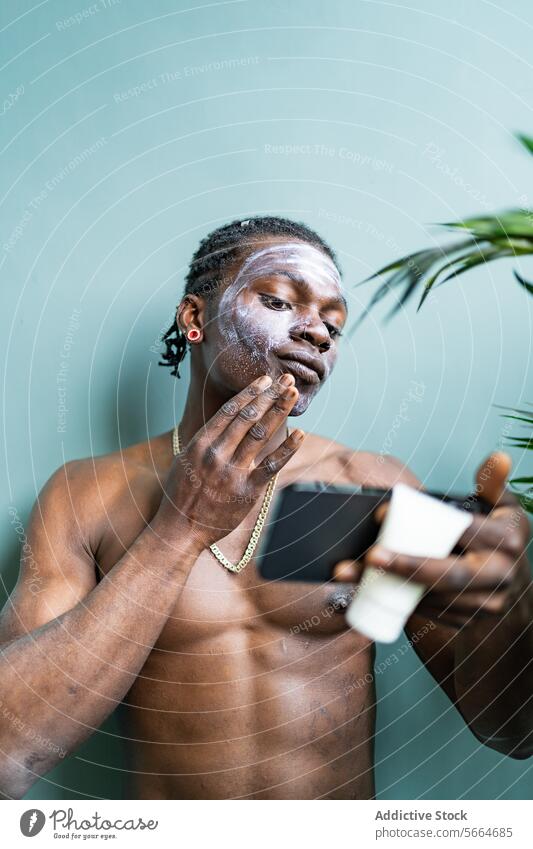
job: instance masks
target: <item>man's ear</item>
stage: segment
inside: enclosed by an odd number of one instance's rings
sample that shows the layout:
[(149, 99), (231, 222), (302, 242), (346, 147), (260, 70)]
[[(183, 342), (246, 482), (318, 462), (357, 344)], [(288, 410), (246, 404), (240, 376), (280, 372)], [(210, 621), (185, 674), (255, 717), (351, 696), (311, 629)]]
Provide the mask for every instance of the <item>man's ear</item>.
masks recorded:
[(180, 330), (185, 334), (192, 328), (199, 330), (203, 333), (206, 321), (206, 302), (204, 297), (196, 294), (187, 294), (178, 306), (176, 314), (176, 322)]

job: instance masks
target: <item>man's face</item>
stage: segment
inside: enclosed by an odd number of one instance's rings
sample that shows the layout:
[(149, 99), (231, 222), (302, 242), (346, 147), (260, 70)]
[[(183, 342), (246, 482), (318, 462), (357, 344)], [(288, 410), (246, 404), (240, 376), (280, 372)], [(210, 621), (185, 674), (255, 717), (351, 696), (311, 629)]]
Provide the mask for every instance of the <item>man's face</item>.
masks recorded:
[(230, 279), (212, 305), (204, 332), (204, 343), (200, 346), (208, 381), (225, 391), (239, 391), (261, 374), (270, 374), (274, 379), (285, 371), (294, 375), (300, 395), (290, 415), (299, 415), (304, 412), (331, 372), (337, 359), (339, 335), (347, 318), (346, 303), (342, 295), (339, 273), (327, 255), (305, 242), (271, 237), (265, 237), (243, 250), (239, 259), (229, 270)]

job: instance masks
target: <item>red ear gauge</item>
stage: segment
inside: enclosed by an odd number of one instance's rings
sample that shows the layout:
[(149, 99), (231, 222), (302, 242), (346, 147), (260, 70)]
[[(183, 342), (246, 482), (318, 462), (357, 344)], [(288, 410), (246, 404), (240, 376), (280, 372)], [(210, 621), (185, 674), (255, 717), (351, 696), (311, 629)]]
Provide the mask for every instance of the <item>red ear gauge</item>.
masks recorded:
[(201, 332), (197, 329), (193, 328), (188, 331), (187, 332), (187, 339), (190, 341), (196, 341), (200, 338), (201, 334)]

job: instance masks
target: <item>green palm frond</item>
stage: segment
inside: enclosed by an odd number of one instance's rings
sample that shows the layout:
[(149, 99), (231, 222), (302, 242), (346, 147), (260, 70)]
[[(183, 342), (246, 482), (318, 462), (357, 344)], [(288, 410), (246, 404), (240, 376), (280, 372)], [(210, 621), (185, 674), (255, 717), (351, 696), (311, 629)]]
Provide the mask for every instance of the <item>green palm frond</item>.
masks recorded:
[[(422, 250), (407, 255), (380, 269), (358, 285), (380, 278), (381, 282), (364, 311), (349, 332), (353, 332), (374, 306), (391, 293), (395, 298), (395, 304), (386, 317), (390, 318), (401, 309), (417, 290), (421, 290), (418, 311), (433, 288), (478, 266), (503, 258), (533, 255), (533, 210), (519, 208), (438, 225), (461, 235), (461, 239), (446, 246)], [(501, 407), (505, 412), (504, 417), (518, 423), (518, 427), (527, 431), (526, 435), (505, 437), (509, 446), (533, 452), (533, 410)], [(533, 514), (533, 476), (521, 476), (510, 479), (509, 484), (528, 513)], [(516, 134), (516, 138), (529, 153), (533, 155), (533, 138), (523, 134)], [(526, 280), (515, 270), (514, 275), (520, 286), (533, 296), (533, 283)]]
[[(433, 288), (478, 266), (504, 258), (533, 255), (533, 210), (524, 208), (506, 210), (490, 215), (484, 215), (438, 225), (462, 236), (461, 240), (439, 247), (422, 250), (409, 254), (380, 269), (356, 285), (362, 285), (372, 280), (381, 280), (368, 305), (353, 327), (352, 332), (376, 305), (390, 293), (395, 297), (395, 304), (386, 317), (386, 321), (397, 313), (416, 292), (421, 290), (417, 310), (421, 307)], [(516, 134), (517, 139), (533, 155), (533, 138), (522, 134)], [(533, 283), (528, 282), (515, 271), (516, 280), (529, 294), (533, 294)]]
[[(521, 448), (524, 450), (533, 450), (533, 410), (527, 410), (511, 407), (500, 407), (500, 405), (494, 405), (501, 409), (509, 411), (503, 414), (503, 417), (507, 419), (520, 422), (520, 427), (524, 428), (528, 431), (529, 435), (524, 437), (507, 436), (507, 442), (510, 447)], [(518, 498), (524, 510), (533, 515), (533, 476), (520, 476), (509, 479), (509, 485)]]
[(517, 280), (520, 284), (522, 286), (530, 293), (528, 294), (533, 294), (533, 285), (520, 276), (516, 270), (513, 271), (514, 275)]
[(519, 140), (529, 153), (533, 153), (533, 138), (521, 133), (515, 133), (515, 137)]

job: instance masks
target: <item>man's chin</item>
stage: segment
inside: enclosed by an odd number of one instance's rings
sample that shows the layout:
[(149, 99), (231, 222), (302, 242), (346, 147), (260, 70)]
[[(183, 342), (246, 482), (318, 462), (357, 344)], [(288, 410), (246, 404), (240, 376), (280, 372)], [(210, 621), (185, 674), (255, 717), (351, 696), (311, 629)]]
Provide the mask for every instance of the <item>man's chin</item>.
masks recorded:
[(301, 387), (298, 382), (296, 385), (300, 393), (296, 402), (292, 408), (289, 414), (290, 417), (302, 415), (306, 411), (321, 387), (320, 386), (314, 387), (316, 386), (311, 387), (307, 385)]

